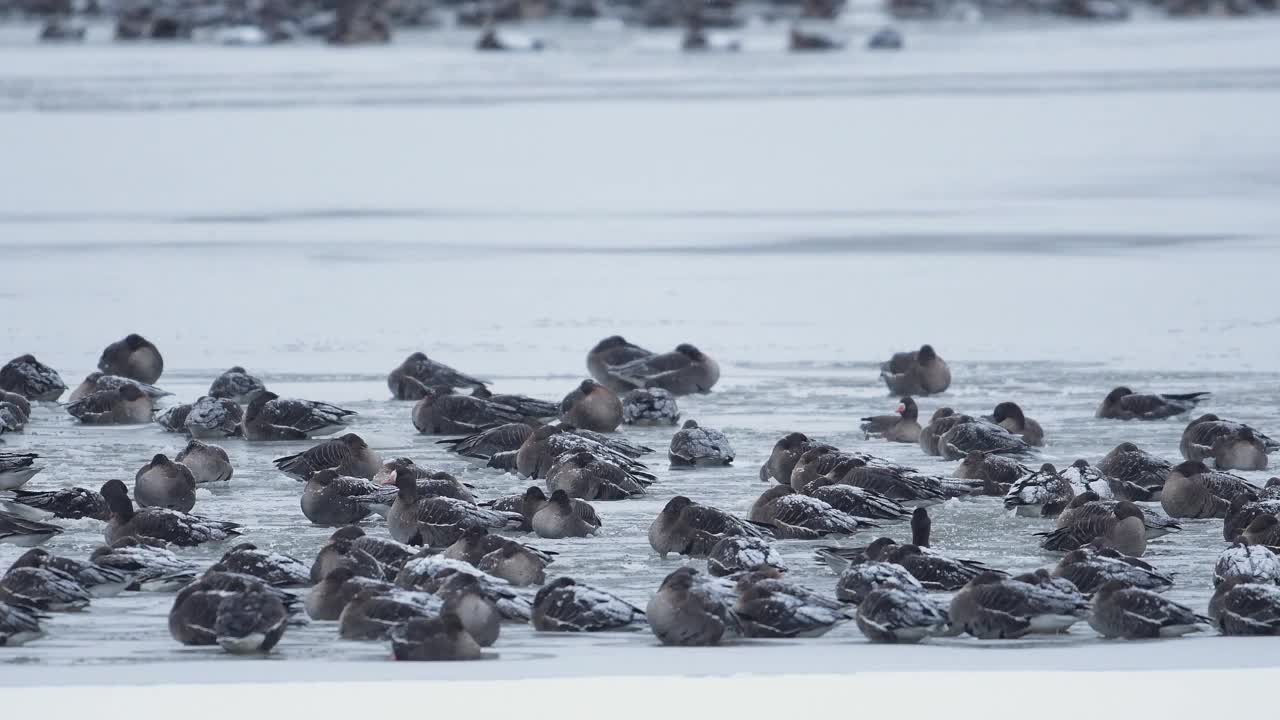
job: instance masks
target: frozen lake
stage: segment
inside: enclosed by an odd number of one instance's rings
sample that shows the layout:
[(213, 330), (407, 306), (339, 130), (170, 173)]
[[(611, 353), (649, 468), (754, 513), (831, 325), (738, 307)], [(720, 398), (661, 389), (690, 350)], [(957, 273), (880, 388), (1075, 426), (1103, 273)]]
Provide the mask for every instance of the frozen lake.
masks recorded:
[[(336, 402), (361, 413), (354, 428), (380, 451), (456, 472), (485, 498), (522, 490), (528, 483), (458, 461), (411, 427), (410, 404), (388, 402), (384, 375), (415, 349), (494, 382), (494, 388), (559, 400), (583, 375), (586, 350), (615, 331), (656, 350), (691, 341), (720, 361), (724, 373), (714, 395), (681, 399), (683, 416), (727, 432), (739, 454), (734, 468), (670, 474), (661, 460), (671, 429), (625, 430), (653, 448), (659, 480), (648, 499), (598, 504), (605, 531), (596, 539), (535, 542), (562, 554), (551, 569), (643, 603), (678, 561), (654, 556), (643, 530), (674, 493), (744, 514), (763, 488), (755, 473), (776, 439), (791, 429), (941, 473), (953, 468), (910, 447), (861, 440), (856, 419), (893, 409), (874, 368), (891, 352), (931, 341), (951, 363), (956, 380), (949, 394), (921, 401), (923, 418), (943, 403), (976, 414), (1012, 398), (1046, 427), (1045, 461), (1094, 460), (1125, 439), (1172, 459), (1184, 421), (1136, 425), (1094, 420), (1097, 402), (1118, 383), (1167, 392), (1213, 390), (1207, 410), (1280, 433), (1280, 312), (1274, 290), (1280, 252), (1280, 22), (1210, 22), (1007, 30), (946, 28), (910, 33), (907, 53), (789, 57), (767, 33), (754, 29), (741, 56), (690, 58), (671, 53), (675, 36), (636, 36), (604, 49), (570, 33), (544, 57), (477, 57), (456, 38), (419, 39), (383, 49), (37, 46), (15, 40), (0, 47), (0, 319), (0, 357), (33, 352), (74, 384), (90, 371), (105, 343), (139, 331), (165, 352), (163, 387), (191, 401), (227, 366), (245, 364), (279, 394)], [(657, 650), (649, 633), (553, 638), (505, 626), (495, 661), (439, 671), (450, 677), (537, 677), (586, 673), (733, 673), (781, 663), (791, 670), (1225, 667), (1277, 665), (1269, 645), (1208, 637), (1157, 644), (1101, 644), (1084, 625), (1065, 637), (1006, 643), (947, 640), (909, 649), (868, 646), (851, 623), (820, 640), (689, 651)], [(0, 683), (50, 682), (45, 665), (73, 666), (55, 680), (154, 679), (155, 662), (202, 663), (186, 679), (296, 679), (315, 663), (342, 663), (344, 677), (392, 677), (382, 662), (386, 647), (336, 641), (333, 623), (289, 631), (272, 662), (246, 664), (171, 641), (164, 621), (172, 596), (128, 595), (49, 620), (46, 639), (0, 653)], [(305, 525), (297, 504), (300, 485), (274, 472), (269, 461), (306, 445), (225, 443), (237, 470), (228, 491), (200, 496), (196, 512), (245, 523), (250, 541), (309, 560), (330, 531)], [(157, 428), (87, 429), (48, 405), (4, 449), (38, 451), (50, 464), (31, 489), (129, 478), (152, 454), (182, 446)], [(1056, 563), (1030, 536), (1044, 524), (1007, 516), (993, 497), (934, 508), (935, 545), (1013, 571)], [(1222, 522), (1194, 522), (1149, 547), (1150, 562), (1178, 576), (1171, 596), (1204, 609)], [(779, 543), (794, 578), (829, 591), (835, 576), (810, 560), (812, 542)], [(99, 524), (82, 520), (45, 547), (82, 558), (102, 539)], [(0, 568), (20, 553), (0, 545)]]

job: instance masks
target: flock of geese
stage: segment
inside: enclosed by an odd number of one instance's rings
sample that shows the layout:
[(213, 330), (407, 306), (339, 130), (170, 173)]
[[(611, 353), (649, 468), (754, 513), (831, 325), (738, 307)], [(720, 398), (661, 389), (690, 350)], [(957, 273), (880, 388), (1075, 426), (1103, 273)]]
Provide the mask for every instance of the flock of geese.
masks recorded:
[[(526, 623), (541, 631), (593, 632), (647, 627), (664, 645), (712, 645), (736, 638), (816, 637), (852, 620), (870, 642), (908, 642), (965, 634), (984, 640), (1063, 632), (1082, 620), (1106, 638), (1161, 638), (1211, 629), (1226, 635), (1280, 634), (1280, 480), (1258, 487), (1230, 470), (1262, 470), (1279, 444), (1254, 428), (1207, 413), (1184, 427), (1177, 464), (1123, 442), (1094, 465), (1082, 459), (1065, 468), (1027, 463), (1045, 441), (1045, 429), (1013, 402), (1001, 402), (985, 417), (940, 408), (922, 425), (914, 398), (948, 390), (951, 370), (931, 346), (896, 354), (881, 366), (881, 378), (900, 403), (893, 414), (862, 419), (862, 432), (958, 462), (952, 476), (933, 475), (860, 450), (841, 449), (794, 431), (778, 439), (758, 476), (770, 484), (743, 518), (681, 495), (670, 498), (650, 526), (647, 538), (655, 554), (696, 558), (667, 575), (644, 608), (574, 578), (554, 575), (555, 555), (523, 539), (592, 537), (602, 525), (593, 504), (660, 492), (644, 457), (654, 451), (616, 432), (623, 425), (677, 426), (668, 449), (670, 464), (691, 470), (734, 463), (735, 453), (725, 433), (680, 418), (679, 397), (711, 392), (721, 376), (717, 362), (689, 343), (658, 354), (613, 335), (587, 354), (589, 376), (558, 402), (490, 391), (488, 383), (415, 352), (387, 376), (394, 400), (412, 402), (411, 423), (454, 453), (530, 484), (509, 496), (479, 500), (457, 477), (402, 457), (384, 458), (352, 430), (355, 413), (329, 403), (279, 397), (241, 366), (223, 372), (195, 402), (158, 407), (164, 363), (158, 348), (137, 334), (107, 346), (95, 371), (71, 392), (63, 409), (83, 425), (153, 423), (190, 439), (177, 456), (155, 455), (128, 484), (113, 478), (99, 488), (27, 486), (42, 470), (38, 453), (0, 451), (0, 541), (30, 548), (0, 577), (0, 647), (40, 639), (48, 614), (81, 610), (96, 597), (136, 591), (175, 593), (168, 623), (172, 637), (182, 644), (217, 646), (230, 653), (267, 653), (293, 624), (332, 621), (343, 639), (389, 642), (398, 660), (478, 659), (507, 623)], [(276, 470), (301, 482), (300, 509), (307, 522), (335, 529), (310, 563), (245, 542), (240, 524), (196, 514), (197, 489), (231, 481), (235, 470), (219, 441), (296, 441), (324, 437), (303, 452), (274, 460)], [(1054, 568), (1014, 575), (932, 546), (928, 505), (979, 495), (999, 496), (1008, 512), (1055, 520), (1055, 528), (1039, 534), (1042, 549), (1063, 554)], [(1175, 579), (1142, 559), (1149, 542), (1173, 531), (1187, 518), (1222, 518), (1225, 547), (1214, 568), (1215, 591), (1204, 614), (1161, 595)], [(25, 354), (0, 367), (0, 434), (22, 432), (36, 403), (58, 403), (68, 388), (54, 369)], [(1208, 393), (1154, 394), (1116, 387), (1099, 404), (1099, 419), (1158, 421), (1190, 414)], [(815, 558), (839, 575), (832, 591), (815, 590), (790, 580), (775, 543), (817, 539)], [(83, 560), (56, 555), (38, 547), (63, 532), (53, 518), (100, 520), (104, 543)], [(880, 537), (864, 545), (833, 542), (898, 521), (910, 524), (911, 543)], [(228, 545), (218, 562), (202, 568), (181, 551), (208, 542)]]

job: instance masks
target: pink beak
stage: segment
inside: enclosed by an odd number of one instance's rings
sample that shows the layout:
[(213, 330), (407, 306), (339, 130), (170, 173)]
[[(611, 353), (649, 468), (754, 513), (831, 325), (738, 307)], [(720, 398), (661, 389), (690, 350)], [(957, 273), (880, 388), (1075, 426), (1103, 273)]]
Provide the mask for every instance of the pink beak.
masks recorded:
[(906, 411), (905, 410), (905, 405), (901, 404), (896, 408), (895, 412), (899, 414), (901, 414)]
[(381, 483), (381, 485), (394, 485), (396, 482), (398, 471), (391, 471), (387, 476)]

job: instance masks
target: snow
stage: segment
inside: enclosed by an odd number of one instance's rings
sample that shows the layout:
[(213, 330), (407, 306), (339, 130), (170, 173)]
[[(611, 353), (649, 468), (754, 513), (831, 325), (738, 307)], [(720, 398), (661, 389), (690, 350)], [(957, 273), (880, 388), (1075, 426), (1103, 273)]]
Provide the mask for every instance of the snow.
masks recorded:
[[(642, 607), (679, 560), (655, 557), (644, 530), (674, 493), (744, 516), (763, 486), (755, 473), (775, 440), (789, 429), (944, 475), (954, 467), (907, 445), (861, 440), (856, 418), (893, 409), (875, 368), (892, 352), (931, 342), (952, 365), (955, 384), (946, 396), (921, 400), (923, 418), (943, 403), (975, 415), (1014, 398), (1047, 429), (1043, 459), (1063, 468), (1078, 456), (1094, 461), (1123, 439), (1173, 459), (1184, 419), (1138, 424), (1093, 419), (1104, 393), (1122, 382), (1143, 391), (1214, 391), (1202, 408), (1275, 434), (1280, 426), (1279, 318), (1273, 292), (1280, 222), (1280, 87), (1280, 22), (1255, 20), (1016, 30), (909, 30), (905, 53), (793, 58), (750, 41), (739, 57), (687, 58), (651, 46), (647, 35), (615, 52), (565, 42), (541, 55), (494, 59), (423, 39), (375, 49), (177, 47), (0, 44), (0, 134), (7, 138), (0, 176), (0, 357), (32, 352), (68, 378), (84, 377), (108, 342), (136, 330), (165, 353), (167, 403), (194, 401), (225, 368), (240, 363), (280, 395), (336, 402), (359, 412), (353, 427), (381, 453), (458, 473), (483, 499), (522, 491), (528, 483), (463, 462), (412, 430), (409, 403), (388, 402), (385, 375), (415, 349), (493, 383), (495, 391), (558, 399), (583, 378), (586, 350), (614, 332), (659, 352), (689, 341), (720, 361), (722, 377), (713, 394), (679, 399), (685, 415), (724, 432), (739, 454), (734, 466), (673, 473), (648, 455), (659, 480), (644, 498), (597, 505), (604, 522), (600, 537), (535, 543), (559, 554), (548, 576), (569, 575)], [(750, 642), (715, 650), (661, 650), (648, 632), (560, 639), (505, 625), (493, 661), (432, 668), (433, 678), (481, 680), (583, 675), (861, 670), (1177, 669), (1275, 666), (1267, 644), (1206, 636), (1153, 644), (1102, 643), (1081, 623), (1067, 636), (988, 645), (961, 638), (906, 648), (870, 646), (849, 622), (820, 639), (795, 644)], [(388, 665), (385, 645), (336, 642), (332, 623), (288, 630), (277, 651), (287, 662), (227, 663), (220, 651), (180, 648), (164, 629), (171, 595), (141, 594), (95, 600), (88, 612), (55, 616), (46, 639), (0, 653), (0, 684), (418, 678), (421, 672)], [(309, 561), (330, 531), (302, 524), (297, 485), (269, 463), (311, 444), (225, 442), (236, 472), (226, 491), (200, 496), (195, 512), (246, 524), (245, 541)], [(24, 434), (5, 434), (5, 451), (39, 451), (49, 466), (27, 489), (101, 485), (184, 443), (154, 427), (80, 428), (58, 406), (40, 406)], [(1051, 524), (1004, 513), (997, 497), (930, 507), (938, 549), (1016, 572), (1053, 564), (1031, 535)], [(1195, 521), (1152, 543), (1146, 559), (1178, 580), (1170, 598), (1203, 610), (1222, 543), (1220, 521)], [(836, 578), (810, 557), (814, 543), (777, 544), (793, 580), (825, 593)], [(73, 521), (46, 549), (83, 558), (102, 540), (100, 523)], [(665, 449), (674, 427), (624, 428), (626, 438)], [(181, 550), (181, 556), (209, 563), (226, 547)], [(885, 523), (884, 533), (905, 541), (906, 525)], [(0, 568), (17, 554), (0, 545)], [(1271, 473), (1242, 473), (1257, 485)]]

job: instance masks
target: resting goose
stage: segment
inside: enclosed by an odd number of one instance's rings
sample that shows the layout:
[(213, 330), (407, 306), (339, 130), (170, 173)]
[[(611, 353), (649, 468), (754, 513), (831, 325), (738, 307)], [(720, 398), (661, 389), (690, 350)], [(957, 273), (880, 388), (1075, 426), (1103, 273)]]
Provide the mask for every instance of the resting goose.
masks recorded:
[(1143, 487), (1162, 487), (1172, 467), (1172, 463), (1140, 449), (1132, 442), (1123, 442), (1113, 449), (1097, 464), (1097, 469), (1107, 476), (1123, 481), (1130, 482)]
[(669, 451), (669, 457), (672, 467), (715, 466), (723, 466), (732, 464), (735, 453), (726, 436), (718, 430), (701, 427), (695, 420), (687, 420), (679, 431), (673, 436)]
[(347, 604), (361, 591), (370, 590), (378, 594), (387, 594), (392, 592), (394, 587), (390, 582), (358, 575), (351, 565), (343, 564), (333, 568), (311, 587), (304, 599), (304, 606), (308, 616), (315, 621), (334, 621), (338, 620)]
[(81, 423), (87, 425), (144, 424), (151, 422), (154, 409), (152, 400), (135, 385), (124, 385), (117, 389), (96, 392), (66, 406), (66, 411)]
[(244, 412), (240, 405), (229, 399), (203, 396), (190, 406), (183, 428), (191, 437), (199, 439), (218, 439), (241, 436), (242, 432), (241, 424), (244, 418)]
[(872, 643), (917, 643), (932, 635), (944, 632), (949, 624), (948, 614), (935, 599), (918, 587), (903, 586), (891, 579), (868, 593), (858, 606), (855, 622), (859, 629)]
[(19, 489), (45, 468), (43, 465), (37, 464), (40, 456), (34, 453), (18, 453), (0, 452), (0, 491), (13, 491)]
[(910, 443), (917, 443), (922, 429), (918, 421), (918, 406), (911, 396), (903, 396), (893, 415), (874, 416), (862, 418), (861, 430), (864, 434), (864, 439), (879, 437), (891, 442)]
[(1181, 454), (1188, 460), (1203, 460), (1212, 459), (1219, 469), (1261, 470), (1267, 468), (1267, 454), (1280, 448), (1280, 444), (1247, 425), (1223, 420), (1212, 414), (1207, 414), (1191, 422), (1184, 430), (1180, 445)]
[(642, 621), (645, 612), (609, 592), (578, 583), (570, 577), (560, 577), (540, 589), (534, 598), (531, 622), (537, 631), (592, 632), (619, 630)]
[(383, 461), (379, 454), (370, 448), (360, 436), (353, 433), (348, 433), (337, 438), (322, 442), (301, 453), (279, 458), (273, 461), (276, 468), (285, 474), (296, 479), (306, 481), (316, 472), (327, 469), (335, 469), (340, 475), (372, 479), (383, 470)]
[[(968, 453), (954, 471), (952, 476), (957, 478), (982, 481), (984, 494), (989, 495), (1007, 496), (1012, 493), (1014, 487), (1035, 474), (1031, 469), (1011, 458), (975, 450)], [(1040, 479), (1051, 479), (1041, 474)], [(1023, 506), (1019, 505), (1020, 511)]]
[(748, 518), (751, 522), (772, 527), (775, 537), (789, 539), (816, 539), (829, 534), (852, 534), (866, 527), (874, 527), (874, 524), (849, 515), (816, 498), (798, 494), (789, 486), (777, 485), (764, 492), (753, 504)]
[(134, 494), (139, 506), (145, 508), (149, 507), (164, 508), (184, 513), (189, 513), (196, 503), (196, 484), (193, 473), (184, 465), (173, 461), (163, 454), (156, 454), (151, 461), (138, 470), (135, 476)]
[(387, 515), (387, 525), (392, 538), (399, 542), (430, 547), (446, 547), (453, 544), (467, 530), (473, 527), (483, 527), (493, 529), (518, 528), (524, 519), (517, 513), (491, 511), (465, 502), (445, 497), (418, 497), (416, 480), (392, 471), (383, 482), (384, 485), (395, 485), (398, 489), (397, 497)]
[(550, 539), (559, 539), (569, 537), (585, 537), (595, 534), (601, 525), (593, 509), (590, 513), (581, 512), (564, 489), (556, 489), (548, 501), (531, 517), (530, 526), (539, 537)]
[(1002, 426), (983, 420), (975, 419), (969, 422), (959, 422), (938, 437), (938, 450), (943, 459), (954, 460), (964, 459), (968, 453), (976, 450), (985, 453), (1018, 456), (1024, 456), (1032, 453), (1032, 448), (1023, 438), (1010, 432)]
[(1073, 485), (1091, 490), (1104, 499), (1125, 500), (1133, 502), (1158, 502), (1162, 491), (1162, 486), (1144, 487), (1131, 482), (1108, 476), (1092, 466), (1084, 459), (1077, 459), (1065, 472), (1066, 477), (1073, 480)]
[(757, 573), (749, 573), (737, 581), (738, 596), (734, 608), (742, 635), (749, 638), (810, 638), (822, 636), (838, 625), (851, 619), (851, 614), (841, 603), (799, 586), (766, 575), (760, 579)]
[(875, 491), (852, 485), (840, 484), (825, 475), (804, 486), (803, 494), (816, 498), (847, 514), (857, 517), (871, 519), (897, 520), (906, 518), (912, 513), (901, 504)]
[(1212, 471), (1203, 463), (1197, 460), (1188, 460), (1174, 467), (1170, 472), (1161, 491), (1160, 502), (1164, 511), (1174, 518), (1225, 518), (1234, 499), (1242, 495), (1250, 496), (1257, 489), (1241, 477), (1220, 471)]
[(924, 586), (903, 566), (887, 562), (864, 560), (849, 564), (847, 568), (841, 572), (837, 580), (835, 594), (839, 601), (857, 605), (863, 602), (868, 595), (882, 586), (891, 585), (900, 589), (924, 591)]
[(467, 633), (482, 647), (491, 646), (498, 639), (503, 618), (493, 603), (486, 597), (482, 586), (476, 577), (464, 574), (454, 573), (445, 578), (435, 593), (443, 602), (442, 614), (454, 614), (458, 617)]
[(78, 487), (71, 487), (49, 491), (38, 491), (16, 490), (13, 498), (9, 501), (64, 519), (79, 519), (87, 517), (103, 521), (109, 520), (110, 511), (104, 498), (96, 491)]
[(432, 387), (426, 389), (412, 410), (412, 423), (420, 434), (470, 434), (507, 423), (523, 422), (525, 418), (514, 408), (479, 397), (455, 394), (451, 389), (443, 387)]
[(378, 484), (366, 479), (341, 475), (336, 469), (325, 469), (311, 474), (304, 487), (300, 500), (301, 512), (313, 524), (325, 526), (341, 526), (358, 522), (370, 514), (371, 510), (361, 499), (380, 490)]
[[(383, 463), (382, 470), (374, 478), (375, 483), (393, 471), (399, 474), (405, 474), (416, 479), (419, 497), (436, 496), (447, 497), (469, 503), (475, 503), (475, 497), (470, 491), (470, 486), (460, 482), (451, 473), (420, 467), (408, 458), (397, 458)], [(379, 485), (377, 490), (370, 495), (362, 496), (356, 499), (374, 512), (385, 519), (399, 491), (393, 486)]]
[(956, 627), (978, 639), (1007, 639), (1018, 638), (1030, 633), (1063, 633), (1072, 625), (1089, 615), (1089, 603), (1079, 592), (1068, 592), (1056, 584), (1032, 582), (1008, 578), (989, 572), (984, 572), (971, 579), (952, 599), (949, 610), (950, 622)]
[(1056, 517), (1068, 506), (1075, 496), (1075, 491), (1070, 481), (1063, 477), (1051, 463), (1044, 463), (1039, 470), (1018, 480), (1011, 485), (1003, 501), (1004, 507), (1026, 517)]
[(935, 456), (940, 455), (938, 440), (941, 435), (959, 422), (973, 420), (969, 416), (957, 414), (951, 407), (940, 407), (931, 416), (929, 424), (923, 427), (918, 438), (918, 444), (926, 455)]
[(123, 538), (135, 537), (150, 538), (185, 547), (195, 546), (208, 542), (220, 542), (233, 535), (241, 534), (239, 524), (212, 520), (162, 508), (144, 508), (135, 510), (124, 483), (118, 480), (109, 480), (102, 487), (101, 492), (111, 512), (111, 517), (106, 526), (104, 534), (107, 543), (111, 544)]
[(190, 561), (178, 558), (173, 552), (151, 540), (143, 540), (136, 538), (124, 538), (108, 546), (101, 546), (94, 550), (89, 559), (93, 565), (126, 573), (132, 580), (126, 589), (132, 591), (165, 592), (177, 590), (194, 580), (200, 570)]
[(216, 445), (208, 444), (193, 438), (174, 458), (175, 462), (184, 466), (188, 469), (197, 485), (228, 482), (234, 474), (228, 455), (224, 449)]
[(507, 581), (513, 586), (520, 587), (543, 584), (545, 580), (545, 569), (554, 559), (554, 553), (537, 549), (516, 541), (496, 536), (488, 535), (497, 540), (496, 547), (490, 543), (491, 549), (474, 563), (479, 570)]
[(261, 393), (266, 390), (265, 384), (258, 378), (248, 373), (243, 367), (234, 366), (215, 379), (209, 388), (208, 396), (219, 399), (228, 399), (239, 404), (249, 404)]
[(451, 438), (437, 441), (437, 444), (448, 445), (450, 451), (467, 458), (487, 461), (498, 454), (517, 451), (535, 430), (532, 426), (524, 422), (511, 422), (487, 429), (458, 438)]
[(41, 549), (33, 548), (25, 553), (12, 564), (10, 569), (25, 567), (53, 570), (62, 573), (71, 578), (94, 597), (108, 597), (116, 595), (129, 587), (133, 581), (131, 575), (117, 569), (96, 564), (53, 555)]
[(481, 659), (481, 647), (465, 629), (462, 621), (455, 613), (445, 612), (435, 617), (419, 616), (395, 626), (388, 632), (391, 642), (393, 657), (399, 661), (460, 661)]
[(448, 559), (436, 556), (420, 556), (407, 561), (395, 581), (396, 587), (408, 590), (436, 593), (451, 576), (457, 574), (470, 575), (477, 580), (480, 591), (498, 610), (506, 621), (525, 623), (530, 621), (532, 610), (531, 598), (526, 594), (512, 587), (508, 582), (484, 572), (462, 561)]
[(881, 364), (881, 377), (892, 394), (920, 396), (946, 392), (951, 382), (951, 373), (948, 365), (936, 352), (931, 345), (925, 344), (918, 351), (895, 353), (888, 362)]
[(361, 536), (352, 536), (345, 533), (350, 530), (360, 530), (352, 525), (345, 528), (340, 528), (319, 551), (311, 567), (310, 578), (313, 583), (319, 582), (340, 566), (349, 568), (355, 576), (391, 582), (402, 567), (404, 562), (394, 567), (382, 564), (367, 548), (355, 546), (355, 540)]
[(742, 572), (752, 572), (765, 569), (773, 569), (780, 572), (787, 570), (781, 557), (767, 541), (759, 538), (743, 536), (726, 536), (718, 541), (708, 552), (707, 561), (707, 572), (716, 577), (730, 576)]
[(564, 397), (559, 406), (559, 420), (564, 423), (588, 430), (607, 433), (612, 432), (623, 422), (623, 406), (617, 395), (606, 387), (590, 379), (585, 379), (576, 388)]
[(1096, 413), (1097, 418), (1128, 420), (1159, 420), (1186, 413), (1193, 409), (1211, 393), (1199, 392), (1183, 394), (1139, 394), (1126, 387), (1122, 386), (1114, 389), (1104, 398)]
[(420, 400), (430, 388), (440, 387), (445, 388), (483, 387), (487, 382), (460, 372), (448, 366), (430, 359), (423, 352), (416, 352), (407, 357), (405, 361), (388, 375), (387, 384), (396, 400)]
[(1110, 506), (1095, 500), (1087, 500), (1077, 505), (1073, 502), (1070, 513), (1063, 513), (1059, 519), (1059, 527), (1053, 531), (1035, 534), (1044, 538), (1040, 545), (1045, 550), (1069, 552), (1098, 539), (1104, 546), (1112, 548), (1126, 555), (1140, 557), (1145, 551), (1147, 543), (1145, 517), (1141, 510), (1131, 502), (1123, 501)]
[(13, 359), (0, 368), (0, 390), (17, 394), (32, 402), (55, 402), (68, 388), (56, 371), (52, 368), (40, 362), (32, 355), (26, 354)]
[(588, 450), (562, 454), (546, 473), (546, 487), (551, 493), (561, 489), (571, 497), (587, 500), (622, 500), (645, 493), (645, 487), (650, 483), (646, 478), (636, 475), (606, 459), (597, 456)]
[(708, 646), (720, 644), (726, 633), (738, 633), (738, 619), (733, 609), (735, 589), (730, 581), (709, 577), (686, 565), (668, 574), (648, 604), (645, 613), (651, 630), (663, 645), (680, 646)]
[(991, 421), (1006, 429), (1011, 433), (1020, 437), (1029, 445), (1036, 447), (1044, 445), (1044, 432), (1039, 423), (1032, 419), (1026, 417), (1020, 406), (1013, 402), (1006, 401), (996, 405), (990, 418)]
[(678, 422), (680, 414), (675, 396), (669, 392), (660, 388), (638, 388), (626, 392), (620, 399), (622, 404), (622, 422), (629, 425), (646, 426), (674, 425)]
[(1280, 634), (1280, 588), (1272, 583), (1254, 583), (1243, 577), (1235, 577), (1219, 585), (1209, 603), (1208, 612), (1209, 619), (1221, 634), (1231, 636), (1264, 636)]
[(248, 441), (271, 441), (302, 440), (310, 437), (331, 434), (344, 428), (353, 412), (328, 403), (307, 400), (283, 399), (271, 392), (265, 391), (258, 394), (247, 406), (242, 424), (242, 433)]
[(275, 552), (262, 550), (252, 543), (242, 543), (228, 550), (211, 569), (217, 571), (236, 573), (250, 576), (258, 579), (270, 586), (282, 588), (307, 586), (311, 584), (309, 568), (302, 562), (292, 557)]
[(1176, 637), (1203, 629), (1201, 625), (1210, 623), (1209, 619), (1197, 614), (1189, 608), (1149, 590), (1129, 586), (1123, 580), (1110, 580), (1102, 585), (1094, 595), (1092, 612), (1088, 622), (1092, 628), (1105, 638), (1144, 639), (1166, 637)]
[(350, 640), (386, 640), (394, 628), (415, 619), (438, 617), (444, 602), (430, 594), (418, 592), (395, 592), (389, 593), (373, 588), (363, 588), (346, 604), (339, 617), (339, 638)]
[(1223, 539), (1228, 542), (1234, 542), (1255, 518), (1261, 515), (1280, 515), (1280, 499), (1257, 500), (1252, 493), (1238, 495), (1231, 501), (1224, 519), (1223, 528)]
[(0, 544), (11, 544), (23, 547), (33, 547), (43, 544), (53, 537), (64, 532), (61, 527), (47, 523), (41, 522), (0, 510)]
[(1260, 514), (1252, 520), (1240, 534), (1240, 540), (1252, 545), (1273, 546), (1280, 546), (1280, 518), (1272, 514)]
[(742, 520), (714, 507), (701, 505), (683, 496), (676, 496), (669, 501), (650, 526), (648, 536), (651, 547), (663, 558), (670, 552), (697, 557), (705, 557), (716, 543), (725, 536), (746, 536), (760, 538), (767, 537), (760, 527)]
[(23, 606), (0, 602), (0, 647), (17, 647), (38, 639), (46, 635), (38, 623), (43, 617), (36, 610)]
[(163, 359), (155, 345), (138, 334), (130, 334), (121, 340), (110, 344), (103, 350), (97, 366), (100, 371), (109, 375), (117, 375), (148, 384), (155, 384), (162, 374), (164, 367)]
[[(523, 519), (520, 530), (527, 532), (533, 531), (531, 519), (550, 501), (542, 488), (532, 485), (523, 494), (507, 496), (483, 503), (481, 507), (488, 507), (494, 510), (519, 513)], [(571, 497), (571, 505), (576, 516), (594, 526), (599, 527), (601, 522), (593, 507), (588, 502)]]
[(921, 474), (909, 468), (887, 464), (871, 464), (862, 459), (854, 457), (845, 460), (834, 468), (831, 474), (838, 484), (846, 484), (872, 491), (905, 505), (911, 506), (935, 504), (944, 500), (952, 493), (952, 488), (943, 484), (940, 477)]
[(193, 405), (188, 403), (174, 405), (157, 412), (154, 416), (154, 422), (167, 432), (176, 433), (187, 433), (186, 422)]
[(0, 604), (6, 603), (43, 611), (77, 611), (88, 607), (92, 596), (73, 576), (56, 569), (44, 567), (19, 567), (10, 568), (0, 580)]
[(1280, 584), (1280, 557), (1267, 547), (1240, 542), (1235, 542), (1221, 553), (1215, 563), (1214, 570), (1214, 584), (1219, 585), (1234, 578), (1241, 577), (1245, 578), (1250, 582), (1269, 584)]
[(804, 453), (817, 444), (804, 434), (797, 432), (792, 432), (784, 436), (776, 442), (768, 459), (761, 467), (759, 475), (761, 481), (766, 482), (771, 479), (784, 484), (790, 484), (794, 468)]
[(30, 402), (26, 397), (18, 393), (0, 389), (0, 405), (5, 405), (9, 406), (10, 410), (16, 414), (16, 419), (20, 422), (24, 424), (30, 420), (32, 409)]
[(174, 639), (185, 645), (200, 646), (217, 645), (227, 652), (235, 654), (265, 653), (273, 649), (282, 637), (288, 624), (288, 613), (282, 600), (260, 583), (250, 584), (241, 589), (228, 589), (206, 580), (198, 580), (179, 592), (169, 613), (169, 629)]
[(76, 389), (72, 391), (68, 398), (69, 402), (75, 402), (94, 393), (104, 391), (117, 390), (126, 385), (135, 385), (154, 401), (172, 394), (157, 387), (128, 378), (115, 375), (109, 375), (96, 371), (88, 375)]
[(1131, 586), (1159, 592), (1169, 589), (1173, 584), (1173, 578), (1169, 575), (1158, 571), (1150, 565), (1137, 558), (1124, 555), (1111, 548), (1088, 545), (1067, 553), (1053, 570), (1053, 575), (1071, 581), (1083, 594), (1092, 595), (1105, 583), (1112, 580), (1120, 580)]
[(709, 393), (719, 379), (720, 371), (718, 363), (693, 345), (685, 343), (677, 346), (673, 352), (638, 358), (621, 365), (615, 365), (607, 367), (607, 375), (628, 389), (648, 387), (664, 389), (676, 396)]

